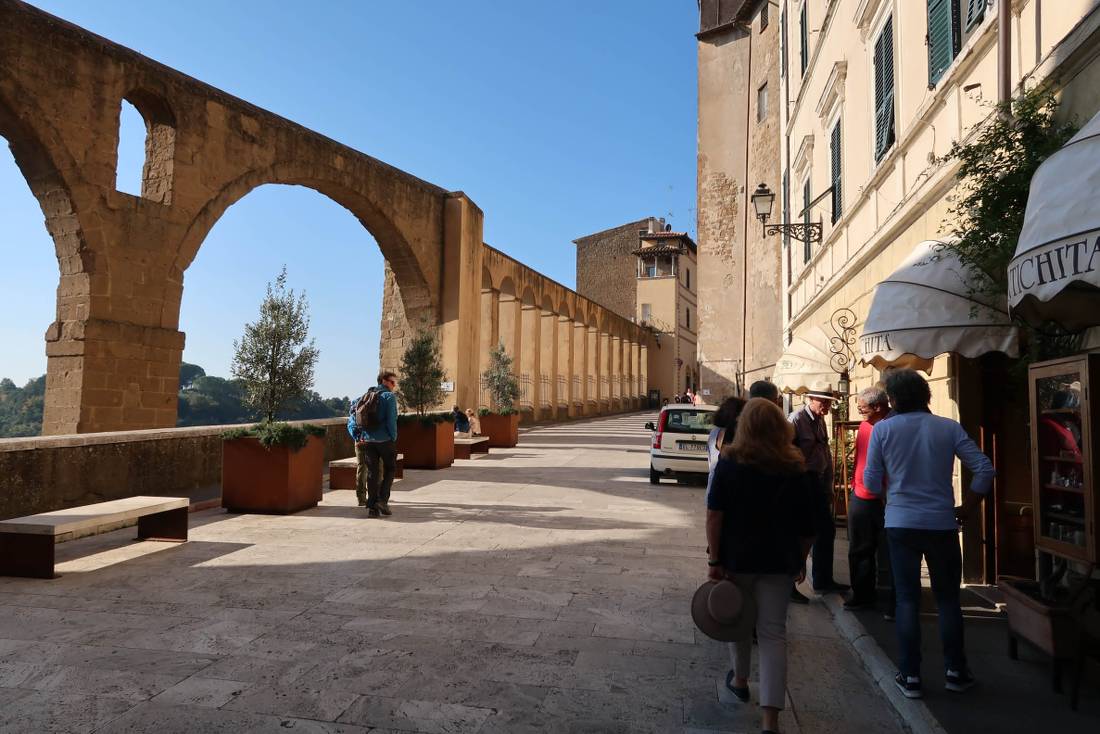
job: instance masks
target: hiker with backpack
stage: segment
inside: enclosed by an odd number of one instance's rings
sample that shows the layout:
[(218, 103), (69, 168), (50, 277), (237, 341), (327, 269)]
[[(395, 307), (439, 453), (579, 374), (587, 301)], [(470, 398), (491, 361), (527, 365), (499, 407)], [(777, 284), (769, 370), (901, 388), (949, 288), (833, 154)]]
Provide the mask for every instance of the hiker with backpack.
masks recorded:
[(353, 403), (348, 422), (348, 430), (355, 443), (355, 451), (358, 464), (356, 475), (356, 493), (359, 506), (366, 506), (369, 518), (392, 515), (388, 503), (396, 466), (397, 414), (397, 401), (393, 392), (396, 388), (396, 374), (391, 371), (381, 371), (378, 376), (378, 384)]

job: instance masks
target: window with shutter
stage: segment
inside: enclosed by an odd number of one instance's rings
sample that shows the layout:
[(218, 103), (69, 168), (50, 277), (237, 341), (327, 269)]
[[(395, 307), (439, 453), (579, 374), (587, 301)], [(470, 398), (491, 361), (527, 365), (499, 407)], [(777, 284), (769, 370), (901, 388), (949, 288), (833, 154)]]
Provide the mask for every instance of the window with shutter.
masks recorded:
[(808, 56), (809, 52), (808, 45), (808, 33), (807, 10), (808, 0), (802, 4), (800, 12), (800, 74), (804, 77), (808, 64)]
[(780, 47), (781, 63), (779, 72), (781, 77), (785, 77), (787, 69), (788, 26), (786, 8), (785, 4), (781, 10), (780, 23)]
[[(807, 229), (810, 222), (810, 207), (811, 195), (810, 180), (808, 179), (804, 182), (803, 189), (803, 223)], [(809, 236), (804, 233), (805, 240), (804, 245), (804, 263), (808, 263), (812, 256), (812, 248)]]
[(841, 128), (841, 121), (838, 119), (832, 130), (830, 139), (831, 175), (832, 199), (832, 210), (831, 221), (834, 225), (841, 217), (843, 208), (842, 189)]
[(958, 53), (958, 29), (956, 0), (928, 0), (927, 9), (927, 35), (929, 86), (934, 88)]
[(966, 15), (965, 30), (969, 32), (975, 27), (980, 24), (984, 17), (987, 3), (987, 0), (967, 0), (967, 10)]
[(874, 52), (875, 118), (875, 161), (880, 161), (892, 145), (895, 138), (894, 111), (894, 70), (892, 26), (892, 17), (887, 19), (875, 43)]

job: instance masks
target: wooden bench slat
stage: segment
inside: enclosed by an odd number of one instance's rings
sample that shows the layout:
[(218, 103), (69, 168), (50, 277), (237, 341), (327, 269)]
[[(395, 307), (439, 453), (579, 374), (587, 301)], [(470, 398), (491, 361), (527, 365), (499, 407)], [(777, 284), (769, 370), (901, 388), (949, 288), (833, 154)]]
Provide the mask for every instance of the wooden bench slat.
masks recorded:
[(475, 437), (465, 438), (459, 437), (454, 439), (455, 443), (458, 444), (471, 445), (489, 441), (489, 436), (482, 436), (480, 437)]
[(0, 521), (0, 532), (55, 536), (113, 523), (137, 519), (143, 516), (188, 507), (189, 497), (165, 497), (137, 496)]

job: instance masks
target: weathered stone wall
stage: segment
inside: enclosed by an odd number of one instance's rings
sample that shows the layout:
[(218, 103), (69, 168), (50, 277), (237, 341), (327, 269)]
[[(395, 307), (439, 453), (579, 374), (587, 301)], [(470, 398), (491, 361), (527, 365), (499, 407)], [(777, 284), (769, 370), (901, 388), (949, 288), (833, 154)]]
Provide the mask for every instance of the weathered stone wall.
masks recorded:
[[(228, 426), (146, 430), (29, 438), (0, 439), (0, 520), (13, 517), (139, 495), (166, 496), (184, 496), (220, 491), (222, 456), (222, 433)], [(344, 418), (308, 421), (326, 427), (325, 461), (354, 455)]]
[[(714, 2), (703, 10), (698, 48), (699, 100), (697, 202), (697, 241), (699, 248), (699, 338), (698, 349), (701, 385), (712, 402), (745, 389), (751, 382), (768, 376), (781, 351), (784, 289), (781, 279), (781, 240), (777, 237), (764, 238), (749, 198), (758, 183), (764, 182), (777, 194), (771, 223), (781, 220), (781, 132), (779, 128), (780, 97), (778, 43), (779, 14), (773, 11), (768, 26), (762, 29), (759, 12), (762, 2), (722, 4), (738, 11), (748, 27), (713, 23)], [(758, 89), (767, 84), (767, 112), (758, 120)]]
[(636, 285), (637, 275), (637, 258), (631, 253), (640, 246), (638, 232), (647, 228), (648, 218), (576, 239), (576, 290), (578, 294), (599, 304), (627, 320), (635, 320), (637, 313)]

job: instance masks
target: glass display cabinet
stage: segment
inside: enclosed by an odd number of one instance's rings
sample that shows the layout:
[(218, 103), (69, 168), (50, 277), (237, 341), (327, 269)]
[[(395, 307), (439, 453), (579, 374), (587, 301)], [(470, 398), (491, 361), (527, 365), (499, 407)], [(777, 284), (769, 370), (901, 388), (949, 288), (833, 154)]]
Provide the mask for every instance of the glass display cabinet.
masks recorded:
[(1036, 548), (1060, 557), (1092, 563), (1097, 561), (1095, 530), (1098, 517), (1094, 462), (1099, 426), (1090, 386), (1100, 385), (1100, 354), (1089, 354), (1032, 364), (1029, 368), (1034, 533)]

